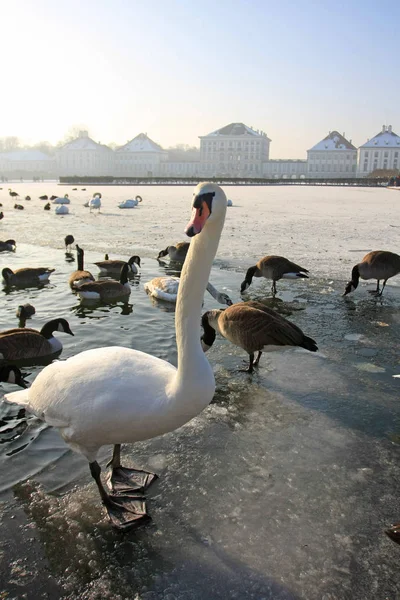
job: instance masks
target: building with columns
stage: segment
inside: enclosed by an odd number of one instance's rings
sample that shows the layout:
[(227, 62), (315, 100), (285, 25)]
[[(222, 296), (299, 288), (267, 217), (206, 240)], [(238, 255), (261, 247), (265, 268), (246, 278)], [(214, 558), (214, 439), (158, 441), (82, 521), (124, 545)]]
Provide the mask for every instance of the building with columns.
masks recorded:
[(342, 135), (336, 131), (331, 131), (328, 135), (309, 150), (307, 152), (307, 176), (310, 178), (350, 178), (356, 176), (357, 162), (357, 150), (355, 146)]
[(242, 123), (231, 123), (204, 136), (200, 136), (200, 175), (211, 177), (220, 175), (242, 177), (262, 177), (263, 169), (262, 164), (269, 160), (269, 146), (271, 141), (263, 131), (255, 130)]
[(359, 177), (364, 177), (377, 169), (390, 170), (399, 170), (400, 166), (400, 138), (397, 134), (393, 132), (391, 125), (387, 126), (383, 125), (380, 132), (361, 146), (359, 148), (358, 166), (357, 173)]

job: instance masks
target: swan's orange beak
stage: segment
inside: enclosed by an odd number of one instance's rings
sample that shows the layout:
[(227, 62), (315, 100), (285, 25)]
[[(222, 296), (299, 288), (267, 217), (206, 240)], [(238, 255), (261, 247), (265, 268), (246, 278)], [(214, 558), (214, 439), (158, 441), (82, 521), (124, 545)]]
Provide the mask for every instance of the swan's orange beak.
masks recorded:
[(188, 237), (192, 237), (201, 232), (210, 214), (210, 211), (207, 202), (203, 201), (200, 208), (193, 208), (192, 213), (192, 217), (187, 226), (185, 232)]

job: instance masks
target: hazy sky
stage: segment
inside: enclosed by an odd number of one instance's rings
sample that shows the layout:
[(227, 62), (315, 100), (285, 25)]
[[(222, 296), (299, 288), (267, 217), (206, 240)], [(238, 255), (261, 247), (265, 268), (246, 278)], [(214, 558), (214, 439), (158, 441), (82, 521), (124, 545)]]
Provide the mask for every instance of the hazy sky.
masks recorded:
[(199, 144), (198, 137), (234, 121), (240, 121), (266, 132), (271, 139), (271, 158), (305, 158), (307, 150), (335, 128), (358, 146), (377, 133), (383, 124), (391, 124), (400, 135), (400, 95), (399, 48), (400, 0), (230, 0), (2, 0), (3, 14), (0, 42), (2, 62), (0, 76), (0, 136), (16, 135), (28, 142), (47, 140), (53, 143), (61, 139), (70, 127), (79, 124), (85, 125), (95, 141), (124, 143), (143, 131), (164, 147), (178, 143)]

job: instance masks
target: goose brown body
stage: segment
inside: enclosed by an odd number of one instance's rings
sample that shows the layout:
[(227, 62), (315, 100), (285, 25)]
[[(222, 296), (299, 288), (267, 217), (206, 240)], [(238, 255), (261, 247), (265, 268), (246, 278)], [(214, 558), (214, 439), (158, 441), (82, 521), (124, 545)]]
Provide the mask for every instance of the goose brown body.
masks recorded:
[(119, 281), (113, 280), (94, 281), (89, 283), (84, 283), (76, 289), (82, 299), (88, 299), (104, 301), (108, 301), (130, 297), (131, 289), (128, 283), (127, 275), (129, 266), (126, 262), (122, 267)]
[(264, 277), (264, 278), (273, 280), (272, 289), (273, 293), (276, 293), (276, 281), (277, 281), (283, 278), (308, 278), (308, 270), (282, 256), (272, 255), (264, 257), (258, 261), (256, 265), (248, 269), (244, 280), (241, 285), (241, 290), (242, 292), (251, 285), (253, 277)]
[[(377, 279), (377, 289), (371, 292), (381, 296), (388, 279), (400, 273), (400, 257), (398, 254), (388, 251), (379, 250), (370, 252), (364, 256), (361, 262), (353, 267), (351, 279), (346, 286), (344, 295), (346, 295), (358, 287), (359, 278), (364, 280)], [(381, 291), (380, 289), (380, 280), (384, 281)]]
[(235, 304), (224, 310), (211, 310), (203, 315), (202, 322), (204, 330), (203, 340), (203, 348), (211, 347), (216, 335), (210, 329), (218, 332), (234, 344), (244, 349), (250, 357), (249, 373), (253, 369), (254, 352), (259, 353), (254, 365), (258, 364), (262, 351), (286, 346), (301, 347), (314, 352), (318, 349), (314, 340), (304, 334), (300, 328), (260, 302), (249, 301)]
[(57, 330), (74, 335), (70, 329), (68, 322), (63, 319), (55, 319), (45, 324), (40, 331), (29, 328), (14, 328), (0, 332), (0, 358), (9, 362), (58, 355), (62, 350), (62, 344), (57, 339), (53, 337), (53, 332)]
[(169, 245), (166, 249), (159, 252), (158, 259), (167, 256), (173, 261), (178, 262), (184, 262), (189, 248), (190, 243), (186, 242), (180, 242), (175, 245)]
[(71, 274), (69, 278), (69, 284), (72, 289), (76, 289), (85, 283), (94, 282), (95, 280), (93, 275), (88, 271), (84, 269), (84, 250), (77, 245), (76, 244), (77, 253), (77, 257), (78, 269)]
[(99, 268), (101, 272), (113, 274), (120, 274), (122, 267), (127, 263), (129, 267), (129, 271), (136, 274), (138, 271), (136, 264), (140, 267), (140, 257), (136, 255), (131, 257), (128, 261), (120, 260), (113, 260), (107, 259), (93, 263)]
[(55, 269), (44, 267), (39, 267), (35, 268), (21, 268), (14, 271), (8, 268), (3, 269), (2, 274), (3, 278), (7, 285), (14, 285), (18, 286), (31, 285), (37, 285), (47, 283), (50, 275)]

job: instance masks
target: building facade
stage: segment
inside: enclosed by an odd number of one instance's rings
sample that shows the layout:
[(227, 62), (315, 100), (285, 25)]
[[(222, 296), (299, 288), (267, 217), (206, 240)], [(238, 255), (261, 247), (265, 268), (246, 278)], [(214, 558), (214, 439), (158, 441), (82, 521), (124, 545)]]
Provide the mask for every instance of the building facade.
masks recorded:
[(324, 139), (307, 151), (307, 176), (310, 178), (347, 178), (355, 177), (357, 168), (357, 150), (355, 146), (342, 135), (336, 131), (331, 131)]
[(145, 177), (160, 176), (162, 173), (162, 165), (167, 157), (167, 152), (159, 145), (152, 140), (145, 133), (141, 133), (126, 144), (116, 149), (114, 155), (114, 175), (120, 177)]
[(56, 154), (57, 174), (63, 176), (83, 176), (112, 175), (114, 170), (114, 152), (107, 146), (96, 142), (89, 137), (87, 131), (80, 131), (78, 138), (67, 143), (57, 150)]
[(383, 125), (381, 131), (371, 139), (369, 140), (359, 148), (358, 167), (357, 172), (359, 177), (363, 177), (367, 176), (374, 171), (378, 169), (389, 170), (399, 170), (400, 166), (400, 137), (392, 131), (392, 125), (387, 126)]
[(38, 150), (19, 150), (0, 154), (0, 177), (10, 178), (31, 177), (46, 178), (55, 177), (57, 172), (55, 159)]
[(262, 177), (263, 165), (269, 158), (269, 147), (271, 141), (263, 131), (255, 130), (241, 123), (232, 123), (205, 136), (200, 136), (200, 167), (201, 175), (207, 176)]

